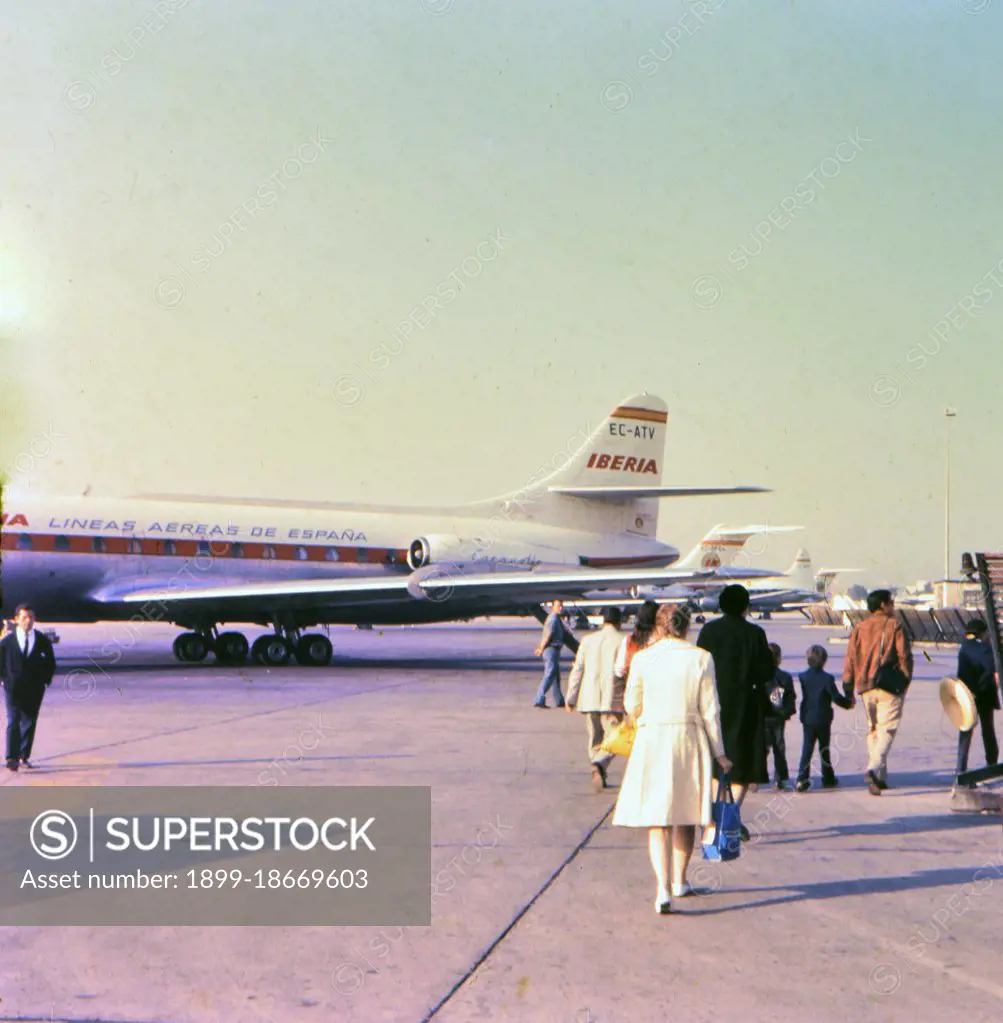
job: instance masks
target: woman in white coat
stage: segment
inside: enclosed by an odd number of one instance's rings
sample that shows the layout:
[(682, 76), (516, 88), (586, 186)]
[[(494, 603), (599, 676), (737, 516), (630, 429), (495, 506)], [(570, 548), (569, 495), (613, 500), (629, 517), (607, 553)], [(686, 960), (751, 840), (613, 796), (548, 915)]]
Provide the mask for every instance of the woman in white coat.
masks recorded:
[(696, 826), (707, 826), (711, 821), (714, 758), (725, 773), (732, 765), (724, 754), (714, 667), (711, 654), (686, 640), (691, 614), (685, 606), (663, 605), (657, 613), (657, 640), (632, 658), (625, 696), (625, 710), (638, 727), (633, 748), (627, 764), (613, 820), (614, 826), (649, 828), (649, 856), (657, 879), (656, 912), (671, 913), (671, 898), (690, 894), (685, 875), (694, 847)]

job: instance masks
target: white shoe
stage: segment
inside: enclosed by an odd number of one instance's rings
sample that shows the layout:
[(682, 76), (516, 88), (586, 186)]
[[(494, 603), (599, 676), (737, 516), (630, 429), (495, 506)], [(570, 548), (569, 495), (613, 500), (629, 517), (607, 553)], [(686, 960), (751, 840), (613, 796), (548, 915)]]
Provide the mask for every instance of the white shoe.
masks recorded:
[(673, 898), (681, 898), (692, 894), (693, 890), (691, 885), (688, 882), (684, 882), (680, 885), (673, 884), (671, 894)]
[(655, 904), (655, 911), (659, 914), (667, 914), (671, 912), (671, 902), (668, 890), (660, 889), (656, 895)]

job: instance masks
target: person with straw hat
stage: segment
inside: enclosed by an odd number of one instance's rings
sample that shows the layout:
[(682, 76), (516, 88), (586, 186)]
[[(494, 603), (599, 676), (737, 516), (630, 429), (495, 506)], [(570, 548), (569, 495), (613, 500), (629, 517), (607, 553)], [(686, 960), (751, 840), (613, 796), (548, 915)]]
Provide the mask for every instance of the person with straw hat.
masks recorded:
[[(986, 641), (987, 627), (984, 621), (972, 618), (966, 625), (966, 639), (960, 644), (956, 676), (972, 694), (981, 731), (987, 766), (997, 764), (999, 759), (999, 746), (995, 730), (994, 713), (1001, 708), (993, 654), (990, 644)], [(974, 731), (974, 721), (969, 728), (961, 731), (959, 735), (957, 769), (959, 775), (966, 773)]]

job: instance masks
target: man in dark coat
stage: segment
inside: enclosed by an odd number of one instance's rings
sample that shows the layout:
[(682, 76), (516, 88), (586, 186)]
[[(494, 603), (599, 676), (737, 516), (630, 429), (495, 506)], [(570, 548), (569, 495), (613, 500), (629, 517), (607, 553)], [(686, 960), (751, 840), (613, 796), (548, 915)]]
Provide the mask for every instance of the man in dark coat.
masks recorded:
[[(722, 591), (718, 603), (723, 616), (704, 625), (697, 639), (697, 645), (710, 652), (713, 658), (721, 713), (721, 723), (726, 757), (734, 763), (730, 774), (734, 801), (741, 806), (750, 784), (765, 784), (769, 781), (764, 723), (768, 698), (768, 685), (773, 681), (775, 666), (764, 629), (746, 620), (750, 594), (744, 586), (731, 584)], [(742, 825), (743, 838), (748, 838), (748, 832)]]
[[(1000, 706), (993, 653), (990, 645), (986, 640), (987, 625), (979, 619), (972, 619), (966, 625), (966, 637), (959, 647), (957, 676), (973, 694), (980, 724), (987, 765), (998, 764), (999, 749), (995, 728), (994, 713)], [(967, 771), (968, 759), (975, 728), (959, 734), (957, 771), (959, 775)]]
[(6, 705), (7, 724), (6, 735), (6, 767), (14, 772), (22, 765), (31, 768), (30, 758), (37, 720), (44, 694), (52, 680), (57, 665), (50, 640), (34, 628), (35, 619), (33, 611), (24, 604), (16, 608), (15, 629), (0, 642), (0, 681), (3, 685)]

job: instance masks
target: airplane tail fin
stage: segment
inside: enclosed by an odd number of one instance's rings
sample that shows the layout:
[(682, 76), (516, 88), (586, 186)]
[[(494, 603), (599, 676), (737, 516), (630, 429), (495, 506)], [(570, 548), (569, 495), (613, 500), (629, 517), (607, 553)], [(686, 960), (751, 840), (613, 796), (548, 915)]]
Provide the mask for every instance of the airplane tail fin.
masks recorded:
[(661, 480), (669, 409), (662, 399), (644, 392), (620, 403), (595, 429), (589, 421), (564, 444), (551, 454), (521, 489), (472, 507), (479, 511), (493, 511), (510, 520), (552, 524), (583, 531), (624, 533), (653, 540), (657, 531), (659, 498), (670, 497), (761, 492), (759, 487), (694, 488), (662, 486)]
[(745, 550), (748, 541), (753, 537), (766, 534), (791, 531), (803, 528), (798, 526), (783, 526), (753, 525), (738, 527), (731, 527), (720, 524), (709, 531), (685, 557), (675, 565), (676, 568), (697, 571), (715, 570), (724, 567), (733, 567), (738, 556)]
[(790, 569), (785, 573), (792, 588), (810, 591), (815, 591), (815, 577), (812, 569), (810, 556), (806, 549), (801, 548), (798, 552)]
[(528, 481), (518, 490), (484, 503), (493, 506), (512, 521), (532, 521), (543, 524), (551, 523), (591, 531), (625, 532), (654, 539), (657, 527), (658, 499), (645, 493), (660, 486), (668, 416), (667, 404), (660, 398), (643, 393), (620, 403), (596, 428), (587, 421), (545, 459)]

